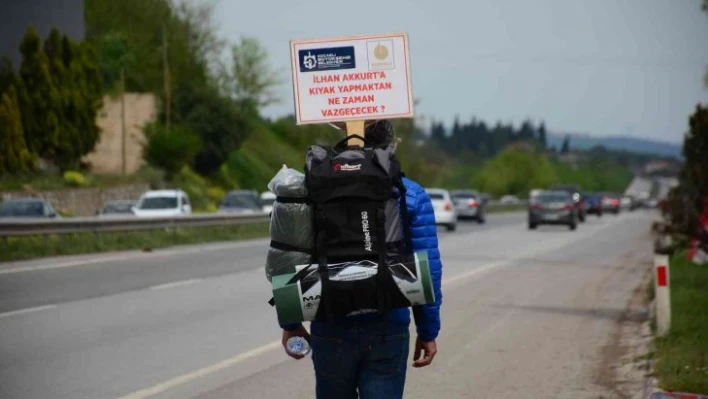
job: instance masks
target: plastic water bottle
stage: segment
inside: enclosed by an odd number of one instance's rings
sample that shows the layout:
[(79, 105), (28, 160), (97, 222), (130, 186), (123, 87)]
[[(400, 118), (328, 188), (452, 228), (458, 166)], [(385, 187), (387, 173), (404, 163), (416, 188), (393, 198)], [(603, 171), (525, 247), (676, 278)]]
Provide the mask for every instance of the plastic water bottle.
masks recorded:
[(310, 347), (307, 341), (303, 337), (297, 336), (289, 338), (286, 344), (289, 352), (293, 354), (306, 356), (310, 351)]

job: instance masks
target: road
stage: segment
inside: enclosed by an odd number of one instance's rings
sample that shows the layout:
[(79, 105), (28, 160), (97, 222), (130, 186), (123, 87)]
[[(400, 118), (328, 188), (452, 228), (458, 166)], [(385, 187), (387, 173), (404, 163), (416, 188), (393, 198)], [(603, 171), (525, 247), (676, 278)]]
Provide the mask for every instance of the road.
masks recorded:
[[(195, 246), (145, 253), (133, 252), (0, 264), (0, 398), (124, 398), (313, 398), (313, 374), (310, 360), (295, 361), (282, 354), (274, 312), (265, 302), (269, 297), (269, 287), (262, 268), (266, 241)], [(614, 389), (606, 372), (614, 355), (607, 351), (628, 301), (650, 263), (651, 243), (647, 235), (653, 215), (649, 210), (590, 219), (573, 232), (564, 227), (544, 227), (529, 232), (523, 213), (489, 215), (487, 225), (465, 224), (453, 233), (440, 232), (444, 267), (442, 326), (436, 362), (427, 369), (409, 370), (406, 398), (525, 397), (615, 398)]]

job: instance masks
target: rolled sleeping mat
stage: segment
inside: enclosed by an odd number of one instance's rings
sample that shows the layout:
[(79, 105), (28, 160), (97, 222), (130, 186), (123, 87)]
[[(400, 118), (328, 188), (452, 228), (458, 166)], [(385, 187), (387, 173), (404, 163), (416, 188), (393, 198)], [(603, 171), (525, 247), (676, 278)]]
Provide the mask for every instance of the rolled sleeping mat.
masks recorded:
[[(273, 300), (279, 322), (283, 324), (295, 323), (315, 320), (321, 299), (321, 277), (316, 264), (303, 264), (296, 267), (296, 272), (272, 276)], [(388, 266), (394, 281), (403, 295), (410, 301), (411, 305), (420, 305), (434, 303), (435, 298), (430, 271), (427, 251), (420, 251), (415, 253), (414, 262), (393, 264)], [(376, 275), (378, 268), (377, 262), (366, 261), (348, 262), (328, 265), (327, 270), (331, 281), (353, 281), (366, 279)], [(376, 312), (373, 301), (371, 307), (360, 309), (347, 315)]]
[(265, 268), (267, 280), (271, 281), (273, 276), (295, 272), (295, 265), (305, 264), (311, 262), (310, 255), (314, 245), (312, 218), (312, 207), (308, 200), (304, 174), (284, 165), (268, 184), (269, 190), (277, 196), (273, 206), (269, 228), (271, 241), (267, 254)]

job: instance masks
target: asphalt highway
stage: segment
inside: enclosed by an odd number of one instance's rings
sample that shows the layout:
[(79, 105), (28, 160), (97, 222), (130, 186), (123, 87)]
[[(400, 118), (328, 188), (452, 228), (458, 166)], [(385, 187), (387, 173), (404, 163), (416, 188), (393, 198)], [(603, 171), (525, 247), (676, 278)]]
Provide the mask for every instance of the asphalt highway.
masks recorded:
[[(96, 399), (101, 398), (313, 398), (313, 380), (310, 358), (295, 362), (282, 352), (274, 310), (266, 304), (270, 288), (263, 271), (266, 240), (172, 248), (146, 253), (137, 251), (0, 264), (0, 398)], [(632, 293), (650, 264), (651, 244), (648, 233), (654, 212), (643, 210), (599, 217), (590, 216), (575, 232), (561, 226), (528, 231), (524, 213), (490, 214), (486, 224), (462, 223), (455, 233), (440, 232), (443, 261), (443, 325), (438, 344), (440, 353), (431, 367), (409, 371), (406, 398), (524, 397), (529, 398), (584, 398), (613, 397), (611, 389), (596, 373), (606, 361), (603, 348), (607, 345)]]

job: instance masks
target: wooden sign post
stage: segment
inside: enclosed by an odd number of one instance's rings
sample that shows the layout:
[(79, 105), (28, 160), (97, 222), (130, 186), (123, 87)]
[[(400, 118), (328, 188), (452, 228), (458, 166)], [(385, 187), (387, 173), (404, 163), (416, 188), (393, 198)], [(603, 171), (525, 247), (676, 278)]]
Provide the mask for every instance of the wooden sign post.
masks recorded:
[[(291, 60), (296, 118), (297, 124), (329, 123), (345, 131), (347, 136), (356, 135), (364, 137), (366, 125), (380, 119), (413, 117), (413, 102), (407, 34), (394, 34), (291, 41)], [(363, 142), (358, 139), (351, 139), (348, 144), (363, 146)]]

